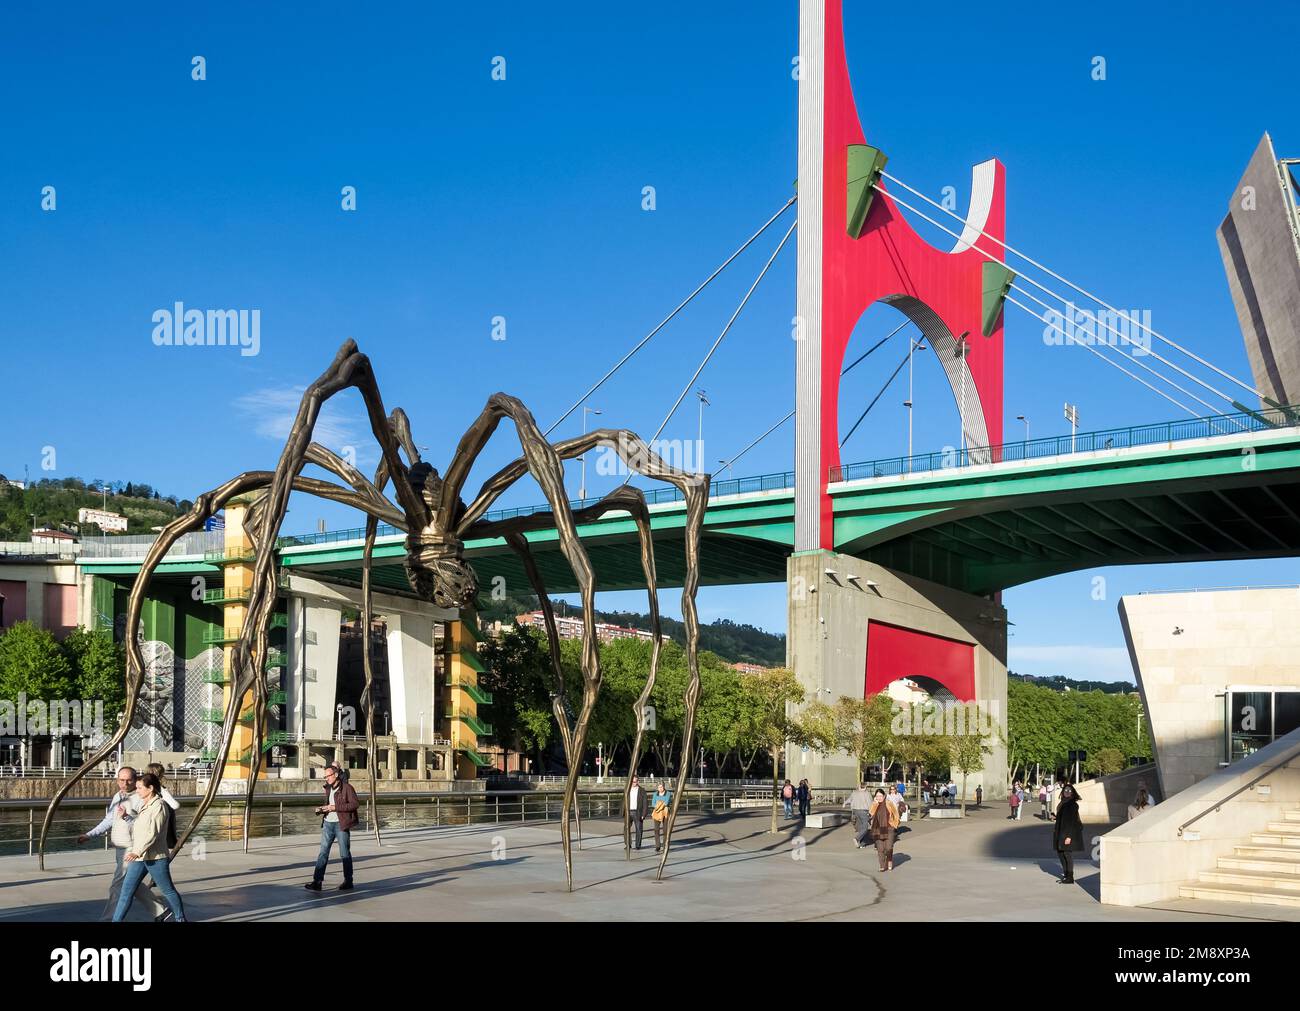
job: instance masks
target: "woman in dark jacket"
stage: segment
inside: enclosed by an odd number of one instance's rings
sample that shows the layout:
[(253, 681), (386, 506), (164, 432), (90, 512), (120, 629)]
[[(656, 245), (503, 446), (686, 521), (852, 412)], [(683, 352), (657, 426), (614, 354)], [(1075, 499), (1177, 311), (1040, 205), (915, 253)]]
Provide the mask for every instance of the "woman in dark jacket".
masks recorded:
[(810, 811), (811, 791), (807, 780), (802, 778), (797, 790), (797, 794), (799, 805), (799, 812), (801, 819), (806, 819)]
[(1077, 792), (1071, 784), (1067, 784), (1062, 788), (1061, 801), (1056, 814), (1053, 842), (1063, 869), (1063, 876), (1058, 883), (1070, 884), (1074, 882), (1073, 867), (1074, 853), (1084, 851), (1083, 827), (1079, 813)]

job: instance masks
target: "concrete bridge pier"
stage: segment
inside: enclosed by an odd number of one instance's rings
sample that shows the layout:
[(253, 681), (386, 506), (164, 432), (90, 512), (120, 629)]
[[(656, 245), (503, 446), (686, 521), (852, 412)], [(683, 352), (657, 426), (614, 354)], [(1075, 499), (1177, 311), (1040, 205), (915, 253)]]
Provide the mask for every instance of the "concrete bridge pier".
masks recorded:
[[(1005, 609), (995, 599), (968, 594), (829, 550), (794, 553), (787, 563), (788, 615), (787, 662), (806, 689), (806, 700), (833, 703), (842, 696), (860, 697), (884, 690), (901, 679), (909, 679), (939, 699), (977, 702), (990, 716), (995, 729), (982, 772), (970, 774), (966, 788), (972, 799), (976, 786), (983, 785), (986, 802), (1006, 797), (1007, 621)], [(843, 752), (824, 756), (792, 746), (786, 750), (786, 776), (795, 781), (806, 777), (815, 787), (851, 786), (855, 778), (855, 760)], [(893, 693), (905, 698), (906, 690), (896, 685)]]

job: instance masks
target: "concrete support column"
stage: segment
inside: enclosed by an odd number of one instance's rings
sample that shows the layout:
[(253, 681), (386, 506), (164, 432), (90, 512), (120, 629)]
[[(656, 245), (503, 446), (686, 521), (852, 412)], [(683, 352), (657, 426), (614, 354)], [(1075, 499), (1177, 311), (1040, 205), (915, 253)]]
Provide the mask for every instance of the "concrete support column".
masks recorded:
[(338, 661), (342, 605), (330, 602), (308, 602), (304, 607), (306, 633), (304, 655), (304, 680), (306, 668), (315, 669), (316, 682), (304, 681), (305, 702), (314, 714), (304, 720), (307, 737), (330, 740), (337, 734), (335, 707), (337, 695)]
[(395, 743), (387, 747), (388, 760), (389, 778), (396, 780), (400, 778), (398, 760), (398, 749)]
[(430, 617), (408, 613), (396, 613), (387, 616), (389, 678), (392, 722), (391, 733), (396, 741), (414, 742), (419, 735), (421, 711), (424, 715), (426, 728), (434, 725), (433, 698), (433, 622)]
[(417, 749), (417, 778), (424, 780), (428, 778), (428, 752), (425, 747), (421, 746)]
[[(843, 695), (862, 699), (866, 694), (868, 637), (872, 621), (971, 647), (975, 701), (992, 718), (995, 728), (982, 771), (968, 776), (967, 794), (982, 784), (986, 800), (1001, 799), (1006, 795), (1006, 612), (996, 601), (964, 593), (827, 550), (793, 554), (787, 565), (789, 601), (788, 665), (803, 683), (808, 703), (818, 700), (832, 704)], [(792, 746), (786, 749), (787, 778), (808, 778), (814, 786), (837, 787), (850, 786), (856, 777), (855, 759), (843, 752), (824, 756)], [(897, 676), (926, 679), (934, 674), (920, 665)]]

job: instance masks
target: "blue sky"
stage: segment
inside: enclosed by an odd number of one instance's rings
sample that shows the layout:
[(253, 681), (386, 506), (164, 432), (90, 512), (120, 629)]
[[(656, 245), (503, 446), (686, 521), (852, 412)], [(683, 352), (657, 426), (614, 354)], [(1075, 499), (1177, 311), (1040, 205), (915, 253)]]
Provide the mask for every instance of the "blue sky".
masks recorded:
[[(493, 390), (520, 395), (545, 427), (789, 195), (795, 171), (795, 4), (755, 3), (385, 5), (59, 4), (10, 10), (0, 60), (0, 370), (0, 473), (40, 475), (43, 446), (56, 447), (56, 475), (143, 480), (187, 498), (238, 471), (272, 466), (296, 395), (352, 336), (373, 359), (386, 403), (406, 407), (427, 457), (440, 465)], [(1150, 310), (1153, 324), (1240, 377), (1250, 375), (1213, 235), (1237, 179), (1265, 128), (1283, 155), (1300, 153), (1290, 74), (1300, 15), (1277, 7), (1265, 26), (1210, 5), (1181, 5), (1177, 19), (1140, 5), (1103, 3), (1054, 11), (1046, 5), (927, 5), (925, 12), (846, 2), (850, 65), (868, 138), (890, 153), (890, 171), (938, 199), (947, 185), (966, 206), (970, 164), (997, 155), (1008, 168), (1008, 240), (1121, 307)], [(1120, 593), (1152, 588), (1297, 581), (1293, 561), (1107, 570), (1107, 601), (1091, 600), (1091, 572), (1064, 576), (1005, 594), (1016, 625), (1010, 666), (1023, 672), (1129, 676), (1114, 606)], [(729, 456), (792, 407), (794, 261), (791, 243), (704, 374), (706, 460)], [(1044, 346), (1039, 322), (1007, 310), (1006, 433), (1028, 414), (1035, 436), (1066, 432), (1062, 401), (1079, 403), (1083, 430), (1172, 418), (1178, 410), (1076, 348)], [(776, 242), (771, 233), (593, 399), (605, 422), (652, 432)], [(180, 300), (192, 308), (260, 308), (261, 353), (153, 346), (151, 314)], [(934, 359), (917, 359), (915, 438), (918, 451), (953, 443), (957, 414)], [(898, 455), (907, 447), (903, 388), (893, 388), (844, 450), (846, 461)], [(782, 587), (702, 591), (702, 613), (783, 629)], [(903, 354), (902, 334), (849, 377), (842, 400), (845, 429)], [(375, 462), (355, 394), (325, 413), (321, 441)], [(794, 447), (787, 427), (736, 465), (737, 475), (788, 469)], [(355, 523), (345, 511), (295, 498), (286, 531)], [(861, 322), (849, 353), (893, 329), (891, 310), (877, 306)], [(484, 476), (517, 451), (503, 428), (475, 473)], [(666, 438), (693, 439), (697, 420), (692, 399), (665, 429)], [(519, 487), (503, 504), (534, 502), (536, 489)], [(356, 187), (356, 211), (341, 210), (342, 187)], [(40, 209), (44, 186), (55, 186), (57, 210)], [(192, 57), (205, 57), (207, 80), (192, 80)], [(639, 606), (638, 595), (611, 595), (605, 604)], [(1093, 57), (1106, 58), (1106, 80), (1092, 80)], [(506, 340), (491, 339), (495, 316), (506, 318)], [(642, 210), (643, 187), (655, 187), (656, 209)], [(491, 79), (495, 56), (505, 57), (505, 81)], [(588, 488), (602, 492), (612, 480), (591, 474)], [(576, 414), (556, 434), (580, 431)]]

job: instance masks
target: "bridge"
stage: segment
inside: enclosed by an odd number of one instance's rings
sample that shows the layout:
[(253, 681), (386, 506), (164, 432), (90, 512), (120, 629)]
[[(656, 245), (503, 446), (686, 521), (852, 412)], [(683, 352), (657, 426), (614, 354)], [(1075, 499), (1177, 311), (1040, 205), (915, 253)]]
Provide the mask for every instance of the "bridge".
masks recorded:
[[(1283, 411), (1265, 411), (1166, 422), (1013, 443), (986, 449), (950, 450), (840, 466), (828, 486), (834, 509), (834, 550), (963, 592), (984, 595), (1047, 576), (1103, 565), (1278, 557), (1300, 553), (1300, 430)], [(794, 472), (714, 481), (705, 522), (702, 581), (706, 586), (782, 582), (794, 543)], [(360, 586), (364, 528), (282, 537), (278, 543), (281, 565), (288, 571), (346, 585)], [(578, 528), (590, 554), (601, 591), (644, 587), (634, 524), (625, 512), (614, 512)], [(680, 585), (683, 574), (684, 505), (676, 488), (647, 490), (661, 586)], [(499, 537), (466, 542), (466, 551), (486, 591), (501, 577), (509, 588), (529, 585), (516, 556)], [(412, 596), (403, 567), (403, 532), (384, 526), (374, 548), (374, 586), (397, 595)], [(578, 590), (553, 527), (527, 535), (546, 584), (554, 593)], [(194, 555), (167, 560), (158, 577), (220, 576), (219, 566)], [(85, 558), (82, 567), (101, 576), (135, 576), (137, 560)], [(548, 505), (490, 512), (488, 521), (548, 512)]]

